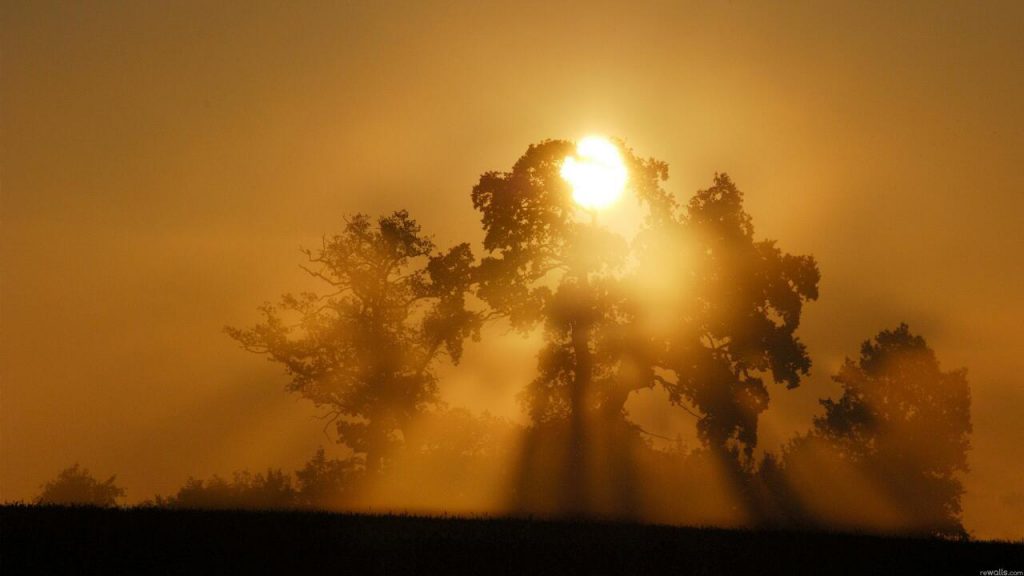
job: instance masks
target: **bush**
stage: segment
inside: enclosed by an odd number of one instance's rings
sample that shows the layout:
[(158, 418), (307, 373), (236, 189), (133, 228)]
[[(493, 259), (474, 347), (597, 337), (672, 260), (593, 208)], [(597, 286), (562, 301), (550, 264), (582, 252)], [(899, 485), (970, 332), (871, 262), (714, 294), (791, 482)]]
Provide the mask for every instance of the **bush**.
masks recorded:
[(55, 479), (45, 484), (41, 494), (36, 498), (36, 503), (42, 505), (61, 505), (107, 507), (117, 506), (117, 499), (125, 497), (125, 490), (115, 484), (116, 476), (112, 476), (104, 482), (97, 481), (86, 468), (81, 468), (77, 463), (72, 466), (61, 471)]

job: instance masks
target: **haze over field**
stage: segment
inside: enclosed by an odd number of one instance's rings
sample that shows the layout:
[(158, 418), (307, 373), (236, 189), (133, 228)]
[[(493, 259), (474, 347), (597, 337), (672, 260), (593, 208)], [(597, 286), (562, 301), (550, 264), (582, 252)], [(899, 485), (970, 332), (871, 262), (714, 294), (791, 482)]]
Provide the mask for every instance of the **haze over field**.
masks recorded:
[[(1017, 3), (906, 2), (896, 6), (846, 4), (591, 3), (588, 9), (544, 2), (514, 4), (353, 2), (302, 10), (269, 3), (146, 5), (130, 3), (34, 3), (2, 6), (2, 185), (0, 261), (0, 498), (28, 501), (60, 469), (78, 460), (102, 476), (117, 473), (132, 502), (175, 491), (188, 476), (226, 475), (237, 469), (299, 468), (321, 444), (336, 456), (346, 453), (325, 437), (313, 406), (284, 390), (287, 379), (280, 368), (240, 349), (222, 327), (252, 325), (259, 303), (311, 285), (298, 250), (342, 229), (345, 214), (408, 209), (442, 248), (469, 239), (478, 255), (483, 234), (469, 194), (483, 171), (508, 169), (531, 142), (599, 133), (623, 138), (640, 155), (669, 163), (668, 190), (684, 201), (726, 171), (742, 190), (758, 236), (775, 239), (786, 252), (814, 255), (821, 270), (820, 298), (806, 306), (799, 333), (814, 363), (810, 376), (791, 392), (775, 386), (760, 425), (760, 449), (775, 449), (822, 412), (817, 399), (840, 393), (831, 376), (865, 339), (904, 320), (927, 338), (946, 370), (967, 366), (974, 427), (963, 522), (977, 537), (1023, 538), (1024, 340), (1024, 174), (1024, 7)], [(533, 376), (539, 337), (524, 339), (493, 324), (480, 344), (468, 343), (462, 365), (441, 371), (440, 393), (450, 404), (526, 422), (517, 394)], [(653, 433), (696, 442), (692, 417), (647, 391), (633, 394), (626, 408)], [(629, 209), (600, 216), (610, 227), (629, 227)]]

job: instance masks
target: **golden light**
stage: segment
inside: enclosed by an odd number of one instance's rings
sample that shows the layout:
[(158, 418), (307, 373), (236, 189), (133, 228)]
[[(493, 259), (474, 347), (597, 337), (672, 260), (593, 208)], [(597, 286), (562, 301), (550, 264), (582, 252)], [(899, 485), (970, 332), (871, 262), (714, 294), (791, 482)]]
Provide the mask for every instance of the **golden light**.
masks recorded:
[(594, 136), (581, 139), (577, 144), (576, 155), (566, 157), (560, 172), (561, 176), (570, 183), (573, 189), (573, 198), (576, 203), (589, 210), (595, 210), (609, 206), (620, 197), (628, 179), (628, 172), (622, 160), (617, 146), (606, 138)]

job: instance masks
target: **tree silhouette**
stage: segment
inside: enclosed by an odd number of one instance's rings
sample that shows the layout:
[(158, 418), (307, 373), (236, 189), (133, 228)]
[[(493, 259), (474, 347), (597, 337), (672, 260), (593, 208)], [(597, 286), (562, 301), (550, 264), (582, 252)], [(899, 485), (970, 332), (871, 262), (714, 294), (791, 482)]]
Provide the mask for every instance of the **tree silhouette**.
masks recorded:
[[(472, 191), (473, 205), (482, 215), (486, 255), (479, 264), (477, 294), (497, 314), (507, 318), (512, 326), (525, 332), (543, 323), (546, 342), (539, 355), (538, 375), (522, 395), (533, 422), (569, 421), (568, 466), (564, 472), (565, 504), (572, 513), (587, 509), (585, 447), (587, 420), (594, 414), (608, 413), (620, 418), (627, 393), (615, 393), (623, 379), (616, 377), (623, 347), (615, 336), (629, 315), (627, 296), (620, 283), (630, 249), (625, 239), (589, 221), (572, 199), (568, 184), (559, 174), (565, 158), (575, 150), (572, 142), (551, 140), (530, 146), (509, 172), (486, 172)], [(637, 200), (648, 209), (650, 221), (673, 203), (658, 184), (668, 175), (664, 162), (640, 159), (620, 144), (619, 148), (630, 171), (630, 188)], [(654, 381), (637, 378), (637, 387), (648, 386)]]
[(821, 401), (826, 413), (814, 420), (814, 433), (828, 441), (840, 458), (852, 464), (869, 478), (899, 510), (901, 530), (918, 533), (963, 536), (960, 499), (964, 489), (956, 473), (968, 471), (967, 456), (972, 428), (970, 413), (970, 393), (965, 369), (943, 372), (933, 351), (922, 337), (911, 333), (906, 323), (893, 330), (884, 330), (862, 345), (859, 359), (846, 361), (833, 379), (842, 386), (843, 394), (838, 400), (826, 399)]
[[(642, 160), (619, 144), (630, 174), (630, 188), (646, 213), (638, 235), (628, 241), (582, 218), (559, 171), (563, 161), (574, 150), (571, 142), (549, 141), (530, 147), (509, 173), (486, 172), (473, 191), (474, 206), (482, 213), (487, 254), (480, 264), (478, 296), (522, 330), (544, 322), (546, 343), (539, 356), (538, 375), (522, 395), (535, 423), (570, 420), (570, 483), (584, 474), (584, 431), (589, 414), (599, 415), (605, 430), (622, 421), (623, 406), (632, 391), (660, 384), (668, 391), (672, 402), (695, 411), (700, 438), (732, 471), (739, 490), (757, 441), (757, 418), (768, 406), (767, 378), (794, 388), (811, 367), (805, 348), (796, 336), (804, 301), (816, 299), (819, 273), (813, 257), (785, 254), (770, 240), (755, 240), (751, 218), (743, 209), (743, 195), (726, 174), (716, 175), (713, 187), (698, 192), (686, 206), (681, 206), (659, 186), (668, 176), (667, 164), (652, 159)], [(570, 497), (579, 498), (579, 486), (570, 489)]]
[(323, 448), (319, 448), (312, 459), (301, 469), (295, 472), (298, 486), (298, 501), (302, 506), (320, 508), (331, 508), (341, 506), (352, 490), (353, 486), (360, 478), (362, 471), (357, 470), (352, 459), (327, 459)]
[(659, 240), (677, 248), (679, 256), (670, 260), (657, 255), (650, 262), (660, 273), (676, 279), (677, 301), (669, 302), (678, 314), (676, 322), (665, 329), (664, 347), (657, 364), (675, 374), (675, 381), (663, 381), (674, 403), (687, 402), (699, 411), (698, 434), (711, 449), (744, 457), (748, 461), (757, 442), (757, 418), (768, 407), (769, 395), (765, 382), (766, 376), (793, 389), (808, 372), (811, 363), (803, 344), (795, 334), (800, 322), (803, 303), (817, 298), (820, 275), (813, 257), (784, 254), (772, 240), (755, 240), (752, 220), (743, 207), (743, 194), (726, 174), (718, 174), (711, 188), (697, 192), (683, 214)]
[(673, 322), (652, 323), (657, 342), (656, 377), (668, 392), (671, 402), (691, 409), (697, 419), (697, 434), (717, 463), (752, 523), (766, 520), (751, 482), (759, 416), (769, 405), (768, 379), (794, 389), (812, 364), (797, 335), (804, 302), (817, 299), (820, 276), (814, 257), (792, 255), (781, 251), (773, 240), (756, 240), (752, 219), (743, 206), (743, 194), (726, 174), (716, 174), (712, 187), (698, 191), (677, 217), (648, 232), (646, 258), (642, 263), (643, 276), (663, 278), (661, 292), (647, 314), (669, 314)]
[(117, 499), (125, 497), (125, 490), (115, 484), (116, 476), (112, 476), (105, 481), (101, 482), (94, 478), (87, 469), (81, 468), (76, 464), (60, 472), (57, 477), (44, 485), (41, 494), (36, 498), (36, 503), (42, 505), (63, 505), (113, 507), (117, 505)]
[(190, 477), (174, 496), (168, 497), (156, 497), (155, 504), (162, 507), (193, 509), (284, 509), (296, 507), (299, 503), (298, 494), (293, 485), (290, 475), (280, 470), (269, 469), (264, 473), (253, 474), (247, 471), (235, 472), (231, 480), (226, 480), (216, 475), (205, 481)]
[(468, 245), (463, 243), (442, 254), (405, 210), (373, 221), (360, 213), (347, 221), (341, 233), (323, 241), (321, 249), (304, 251), (310, 264), (303, 269), (329, 287), (326, 294), (285, 295), (278, 306), (262, 306), (263, 322), (247, 331), (229, 327), (226, 331), (249, 351), (260, 353), (283, 365), (291, 377), (290, 389), (328, 409), (341, 440), (364, 458), (367, 471), (381, 471), (388, 453), (405, 443), (411, 421), (437, 401), (437, 385), (433, 367), (443, 352), (455, 363), (460, 359), (465, 337), (478, 337), (481, 316), (467, 308), (465, 298), (474, 261)]

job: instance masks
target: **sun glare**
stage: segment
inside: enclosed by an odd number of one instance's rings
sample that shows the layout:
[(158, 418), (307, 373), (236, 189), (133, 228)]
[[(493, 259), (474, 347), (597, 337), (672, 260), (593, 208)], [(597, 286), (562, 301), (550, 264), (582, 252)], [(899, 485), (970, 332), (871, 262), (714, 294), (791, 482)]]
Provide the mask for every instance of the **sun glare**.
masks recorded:
[(575, 156), (567, 156), (559, 174), (572, 185), (574, 201), (586, 209), (595, 210), (608, 207), (618, 199), (622, 192), (628, 179), (628, 173), (617, 147), (605, 137), (592, 136), (581, 139), (577, 144)]

